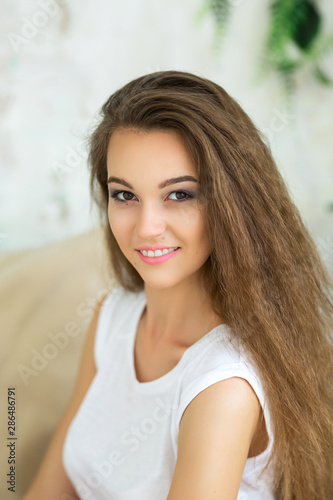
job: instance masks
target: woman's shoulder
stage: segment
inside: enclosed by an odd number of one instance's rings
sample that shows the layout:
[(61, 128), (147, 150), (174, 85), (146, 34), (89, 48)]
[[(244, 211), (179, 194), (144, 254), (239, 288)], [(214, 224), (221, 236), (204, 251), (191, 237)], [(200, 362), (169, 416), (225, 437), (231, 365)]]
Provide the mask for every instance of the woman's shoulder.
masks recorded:
[(110, 310), (112, 308), (131, 305), (135, 303), (139, 297), (141, 298), (144, 292), (143, 290), (133, 291), (126, 289), (120, 284), (116, 284), (106, 295), (102, 305), (101, 312)]
[(267, 396), (263, 382), (258, 370), (250, 354), (242, 345), (232, 328), (226, 324), (221, 324), (211, 332), (196, 345), (192, 352), (186, 368), (180, 381), (180, 403), (177, 412), (176, 419), (178, 426), (186, 408), (195, 397), (206, 389), (221, 381), (237, 378), (243, 379), (249, 384), (256, 395), (263, 411), (264, 418), (269, 438), (269, 443), (265, 453), (261, 455), (260, 462), (268, 457), (271, 451), (274, 439), (270, 413)]
[(95, 362), (98, 369), (100, 367), (105, 350), (116, 333), (121, 330), (122, 326), (127, 323), (129, 319), (133, 317), (139, 305), (143, 304), (144, 292), (142, 291), (135, 292), (126, 289), (122, 286), (117, 284), (112, 289), (105, 297), (101, 305), (97, 324), (94, 348), (95, 354)]
[(101, 304), (98, 322), (98, 329), (102, 328), (105, 324), (113, 323), (117, 320), (119, 321), (123, 318), (128, 317), (128, 312), (135, 308), (142, 299), (143, 291), (138, 291), (136, 292), (125, 289), (122, 285), (116, 284), (105, 295)]
[(189, 357), (186, 370), (183, 375), (182, 384), (185, 390), (193, 388), (196, 391), (206, 387), (220, 380), (224, 380), (233, 377), (238, 377), (246, 379), (255, 390), (261, 402), (264, 403), (265, 397), (262, 381), (259, 372), (251, 355), (244, 347), (231, 327), (227, 324), (221, 324), (204, 337), (189, 350)]

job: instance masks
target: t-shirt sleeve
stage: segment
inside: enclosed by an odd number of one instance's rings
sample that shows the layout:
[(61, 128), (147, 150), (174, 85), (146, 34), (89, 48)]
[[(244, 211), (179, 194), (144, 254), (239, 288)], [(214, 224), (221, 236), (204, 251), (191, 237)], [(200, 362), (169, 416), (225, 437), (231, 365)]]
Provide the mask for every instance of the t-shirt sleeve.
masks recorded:
[(244, 361), (227, 365), (225, 364), (218, 366), (202, 375), (196, 378), (190, 383), (186, 387), (182, 392), (176, 418), (177, 425), (178, 429), (184, 411), (191, 401), (202, 391), (215, 383), (229, 378), (236, 377), (243, 378), (250, 384), (257, 396), (263, 410), (269, 441), (265, 451), (265, 456), (270, 453), (273, 443), (273, 435), (269, 408), (267, 402), (262, 386), (261, 382), (254, 369), (251, 365), (249, 367)]
[(94, 347), (94, 357), (97, 370), (100, 368), (106, 349), (107, 344), (109, 341), (113, 331), (112, 325), (113, 325), (117, 307), (123, 293), (123, 289), (118, 285), (116, 285), (103, 301), (100, 311), (97, 324)]

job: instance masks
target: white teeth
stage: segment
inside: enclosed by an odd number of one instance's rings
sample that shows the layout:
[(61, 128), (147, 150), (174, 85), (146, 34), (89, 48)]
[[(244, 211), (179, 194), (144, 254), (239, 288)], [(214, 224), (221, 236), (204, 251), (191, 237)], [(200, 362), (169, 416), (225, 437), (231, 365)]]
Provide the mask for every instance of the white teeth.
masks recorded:
[(179, 247), (173, 247), (175, 248), (166, 249), (166, 248), (162, 251), (159, 249), (154, 252), (155, 251), (149, 250), (148, 251), (144, 250), (140, 251), (144, 256), (153, 257), (158, 257), (164, 255), (173, 251), (177, 249)]

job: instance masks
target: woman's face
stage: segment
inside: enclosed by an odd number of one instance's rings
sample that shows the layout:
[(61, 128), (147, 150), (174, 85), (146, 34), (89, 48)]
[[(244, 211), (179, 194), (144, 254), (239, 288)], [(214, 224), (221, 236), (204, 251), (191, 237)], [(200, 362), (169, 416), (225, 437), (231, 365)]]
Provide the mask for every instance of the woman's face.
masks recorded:
[[(199, 276), (198, 272), (212, 251), (205, 225), (201, 206), (198, 200), (199, 187), (197, 175), (189, 154), (181, 138), (176, 132), (163, 130), (148, 132), (125, 130), (117, 130), (112, 134), (109, 144), (107, 158), (109, 196), (108, 216), (111, 229), (123, 254), (138, 272), (147, 285), (158, 289), (176, 286), (181, 282), (193, 284)], [(139, 250), (150, 251), (145, 257)]]

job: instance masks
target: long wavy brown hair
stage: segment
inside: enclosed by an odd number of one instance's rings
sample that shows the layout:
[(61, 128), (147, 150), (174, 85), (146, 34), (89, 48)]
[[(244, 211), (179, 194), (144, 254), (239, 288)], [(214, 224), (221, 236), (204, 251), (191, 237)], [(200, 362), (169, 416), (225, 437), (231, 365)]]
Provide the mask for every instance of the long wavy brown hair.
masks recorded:
[(213, 308), (234, 331), (255, 363), (265, 391), (270, 409), (275, 440), (271, 457), (274, 461), (276, 498), (286, 500), (328, 500), (333, 498), (333, 425), (332, 421), (333, 395), (333, 360), (331, 335), (333, 324), (332, 282), (309, 233), (292, 201), (266, 143), (248, 116), (223, 88), (207, 79), (189, 73), (176, 71), (161, 71), (139, 77), (115, 92), (102, 107), (100, 122), (90, 137), (91, 194), (100, 208), (105, 229), (113, 272), (121, 285), (132, 292), (143, 289), (143, 279), (123, 255), (112, 233), (107, 220), (108, 195), (106, 157), (110, 137), (115, 129), (172, 130), (183, 136), (196, 168), (208, 231), (213, 242), (213, 250), (203, 267), (205, 283), (211, 297)]

